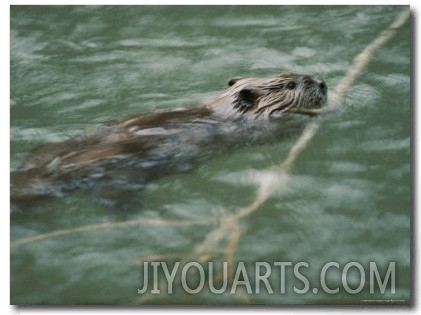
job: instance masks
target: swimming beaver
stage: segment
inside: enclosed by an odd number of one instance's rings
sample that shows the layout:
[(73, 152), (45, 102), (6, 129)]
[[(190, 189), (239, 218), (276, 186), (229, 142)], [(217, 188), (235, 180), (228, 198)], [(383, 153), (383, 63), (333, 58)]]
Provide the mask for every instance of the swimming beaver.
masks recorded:
[(203, 158), (231, 148), (246, 144), (266, 143), (277, 140), (288, 132), (285, 120), (280, 119), (292, 111), (320, 108), (325, 105), (327, 97), (327, 86), (324, 81), (307, 75), (302, 75), (289, 72), (267, 78), (234, 78), (228, 82), (229, 88), (223, 93), (203, 102), (200, 106), (163, 112), (132, 115), (116, 121), (106, 126), (90, 137), (43, 145), (35, 149), (20, 170), (11, 174), (11, 205), (30, 203), (35, 197), (60, 195), (64, 192), (77, 188), (90, 188), (95, 190), (126, 191), (142, 189), (148, 182), (164, 175), (190, 170), (193, 164)]

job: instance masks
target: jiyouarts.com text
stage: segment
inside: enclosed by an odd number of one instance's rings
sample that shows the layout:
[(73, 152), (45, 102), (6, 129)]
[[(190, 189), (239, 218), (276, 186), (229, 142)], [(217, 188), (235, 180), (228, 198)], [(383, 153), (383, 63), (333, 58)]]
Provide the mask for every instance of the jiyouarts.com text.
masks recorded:
[(336, 294), (340, 293), (355, 294), (362, 292), (372, 294), (395, 294), (396, 288), (396, 262), (390, 262), (386, 265), (382, 264), (382, 268), (378, 268), (376, 261), (365, 264), (357, 262), (350, 262), (343, 264), (336, 262), (328, 262), (318, 269), (316, 276), (309, 276), (311, 268), (308, 262), (275, 262), (271, 263), (263, 262), (256, 262), (252, 264), (241, 262), (229, 267), (227, 262), (212, 263), (184, 262), (167, 263), (163, 262), (143, 262), (141, 273), (141, 285), (138, 289), (139, 295), (147, 292), (151, 294), (171, 294), (176, 290), (182, 290), (190, 294), (199, 294), (203, 289), (208, 289), (215, 294), (229, 293), (234, 294), (240, 288), (250, 294), (258, 294), (262, 292), (270, 294), (285, 294), (291, 292), (297, 294), (316, 293)]

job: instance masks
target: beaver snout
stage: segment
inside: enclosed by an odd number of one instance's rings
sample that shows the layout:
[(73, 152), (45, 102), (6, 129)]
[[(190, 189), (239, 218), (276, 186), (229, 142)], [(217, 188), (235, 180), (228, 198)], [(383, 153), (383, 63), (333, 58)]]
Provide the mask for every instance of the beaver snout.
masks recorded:
[(327, 91), (327, 85), (325, 81), (323, 79), (311, 77), (312, 76), (304, 76), (302, 80), (303, 80), (304, 85), (309, 88), (318, 88), (322, 94), (326, 95)]
[(319, 80), (318, 84), (319, 86), (320, 91), (324, 94), (326, 95), (327, 93), (327, 88), (328, 90), (326, 82), (322, 80)]
[(322, 93), (326, 95), (327, 91), (327, 86), (326, 82), (322, 79), (318, 78), (312, 78), (308, 76), (306, 78), (305, 76), (304, 82), (305, 84), (310, 85), (316, 86)]

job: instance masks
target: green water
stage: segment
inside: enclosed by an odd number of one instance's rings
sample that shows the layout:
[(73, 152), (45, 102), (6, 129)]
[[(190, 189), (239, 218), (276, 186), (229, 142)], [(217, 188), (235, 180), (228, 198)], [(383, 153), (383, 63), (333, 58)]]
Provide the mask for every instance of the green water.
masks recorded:
[[(365, 269), (371, 261), (376, 262), (383, 275), (388, 262), (396, 262), (396, 294), (369, 294), (368, 280), (361, 293), (353, 295), (342, 290), (337, 294), (295, 294), (293, 284), (302, 289), (303, 283), (294, 281), (288, 272), (286, 294), (262, 292), (249, 297), (227, 294), (215, 295), (207, 291), (197, 295), (143, 296), (136, 292), (142, 286), (139, 256), (181, 254), (156, 260), (160, 261), (195, 260), (188, 255), (216, 226), (214, 222), (222, 215), (232, 213), (252, 202), (258, 185), (266, 180), (265, 170), (282, 162), (296, 139), (292, 138), (273, 145), (251, 146), (210, 159), (191, 172), (167, 177), (153, 183), (130, 199), (131, 210), (123, 212), (100, 204), (89, 192), (77, 191), (59, 198), (42, 201), (31, 211), (11, 215), (11, 241), (39, 234), (93, 224), (141, 219), (168, 220), (207, 220), (210, 224), (175, 226), (138, 225), (96, 229), (53, 237), (11, 247), (11, 304), (184, 304), (339, 304), (374, 304), (361, 299), (394, 300), (386, 303), (409, 303), (411, 282), (410, 257), (410, 224), (411, 204), (410, 145), (411, 123), (410, 88), (410, 26), (408, 22), (394, 38), (376, 52), (372, 61), (347, 93), (340, 111), (320, 119), (320, 129), (296, 162), (284, 186), (255, 212), (239, 221), (241, 236), (234, 254), (234, 262), (244, 262), (250, 266), (255, 262), (307, 262), (311, 267), (302, 272), (310, 280), (310, 288), (318, 287), (320, 270), (326, 262), (335, 261), (341, 265), (340, 269), (331, 268), (332, 283), (347, 262), (359, 262)], [(39, 144), (67, 139), (90, 132), (105, 122), (128, 114), (158, 110), (196, 103), (223, 90), (230, 78), (237, 76), (269, 76), (287, 70), (323, 77), (331, 90), (344, 75), (356, 55), (395, 19), (401, 6), (350, 7), (102, 7), (98, 6), (50, 7), (11, 6), (11, 169), (18, 169), (30, 150)], [(356, 288), (359, 274), (349, 272), (350, 287)], [(219, 264), (224, 259), (219, 256), (212, 260)]]

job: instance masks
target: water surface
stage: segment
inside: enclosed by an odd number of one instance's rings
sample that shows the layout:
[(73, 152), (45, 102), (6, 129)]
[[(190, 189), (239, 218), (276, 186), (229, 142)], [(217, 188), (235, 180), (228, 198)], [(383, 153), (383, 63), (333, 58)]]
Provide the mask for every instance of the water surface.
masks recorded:
[[(326, 304), (333, 303), (360, 304), (362, 299), (393, 299), (409, 304), (410, 292), (410, 114), (410, 27), (407, 23), (393, 39), (377, 51), (372, 61), (347, 93), (340, 111), (321, 119), (320, 130), (297, 160), (284, 188), (276, 193), (254, 213), (240, 221), (241, 236), (233, 259), (252, 265), (256, 261), (308, 262), (311, 268), (303, 272), (317, 288), (320, 269), (326, 262), (337, 261), (342, 267), (353, 260), (367, 267), (371, 260), (384, 267), (391, 261), (396, 262), (396, 295), (370, 295), (368, 281), (360, 294), (350, 295), (343, 290), (338, 294), (296, 294), (290, 284), (286, 294), (254, 294), (249, 299), (228, 294), (214, 295), (206, 291), (199, 295), (187, 296), (180, 294), (159, 298), (142, 299), (136, 292), (141, 285), (141, 267), (135, 263), (140, 257), (191, 252), (215, 227), (215, 218), (235, 211), (253, 201), (259, 183), (266, 181), (267, 169), (283, 162), (296, 137), (272, 145), (250, 146), (214, 157), (191, 172), (162, 178), (128, 200), (131, 211), (120, 211), (100, 203), (88, 192), (79, 191), (40, 203), (29, 212), (13, 214), (11, 218), (11, 241), (25, 237), (92, 224), (140, 219), (169, 220), (209, 220), (210, 225), (162, 226), (130, 226), (92, 230), (60, 236), (11, 247), (11, 304), (137, 304), (141, 303), (234, 304), (252, 303), (265, 304)], [(133, 113), (161, 110), (198, 102), (223, 90), (230, 78), (237, 76), (270, 76), (285, 70), (318, 75), (333, 89), (352, 63), (355, 56), (384, 28), (392, 22), (402, 8), (394, 6), (286, 7), (210, 7), (106, 6), (40, 7), (11, 6), (11, 169), (17, 170), (32, 148), (42, 143), (59, 141), (89, 133), (108, 121)], [(189, 258), (181, 253), (181, 258), (163, 259), (170, 262)], [(356, 287), (355, 274), (350, 274), (350, 283)]]

